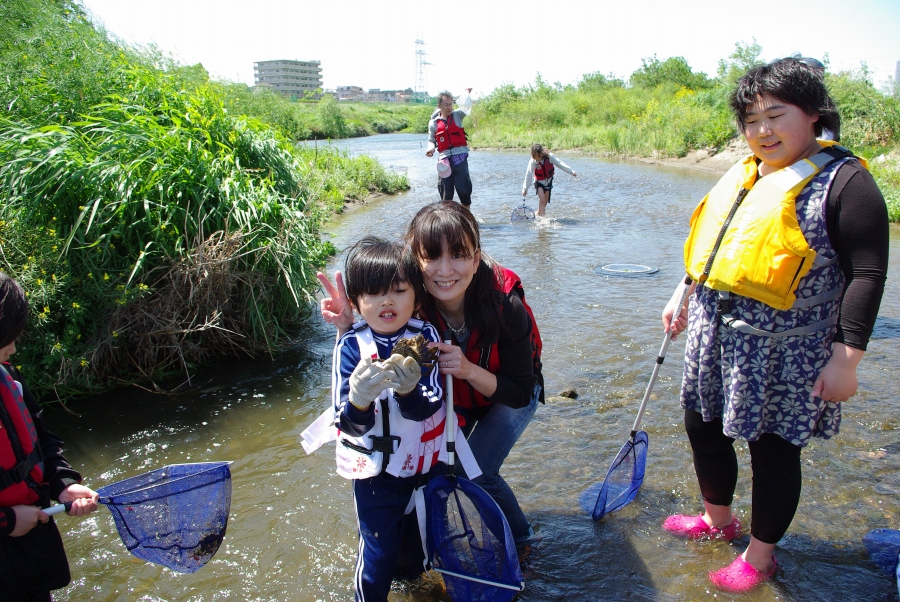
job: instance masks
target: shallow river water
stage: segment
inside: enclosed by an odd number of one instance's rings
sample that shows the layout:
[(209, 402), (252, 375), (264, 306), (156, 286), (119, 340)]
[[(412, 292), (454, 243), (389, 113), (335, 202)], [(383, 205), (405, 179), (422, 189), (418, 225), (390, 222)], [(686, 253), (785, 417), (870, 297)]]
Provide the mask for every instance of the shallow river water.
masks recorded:
[[(719, 177), (701, 172), (559, 153), (579, 173), (577, 180), (560, 171), (545, 221), (510, 224), (510, 211), (519, 204), (526, 154), (475, 150), (469, 159), (474, 188), (472, 209), (481, 224), (484, 249), (520, 275), (542, 331), (547, 399), (509, 457), (502, 470), (541, 539), (527, 563), (528, 583), (519, 600), (673, 600), (732, 599), (710, 588), (705, 573), (729, 563), (748, 541), (687, 543), (664, 534), (659, 524), (673, 512), (696, 513), (701, 507), (678, 402), (683, 339), (671, 345), (642, 425), (651, 440), (645, 482), (635, 503), (595, 524), (579, 507), (579, 494), (603, 477), (618, 448), (626, 441), (662, 339), (660, 312), (681, 277), (681, 249), (692, 208)], [(329, 371), (334, 332), (316, 316), (294, 352), (254, 361), (229, 360), (191, 375), (194, 389), (174, 395), (151, 394), (132, 387), (69, 406), (78, 416), (50, 407), (45, 420), (67, 443), (67, 455), (93, 488), (177, 461), (233, 460), (233, 496), (228, 531), (221, 549), (208, 565), (194, 575), (182, 575), (136, 559), (126, 551), (105, 508), (86, 519), (59, 518), (72, 568), (73, 585), (56, 593), (57, 600), (150, 601), (272, 600), (310, 601), (351, 599), (356, 536), (349, 483), (334, 473), (333, 447), (307, 457), (299, 445), (300, 433), (329, 402)], [(803, 453), (803, 494), (796, 519), (776, 552), (781, 567), (772, 581), (741, 600), (897, 600), (896, 585), (870, 561), (860, 540), (871, 528), (900, 528), (900, 293), (900, 229), (891, 228), (892, 261), (884, 302), (860, 375), (860, 393), (846, 404), (840, 435), (829, 441), (815, 440)], [(337, 143), (353, 154), (366, 153), (409, 175), (412, 190), (353, 209), (327, 227), (327, 235), (340, 250), (367, 233), (398, 237), (418, 207), (437, 200), (435, 161), (424, 156), (424, 135), (388, 135)], [(395, 584), (392, 600), (444, 600), (437, 578)], [(741, 469), (735, 508), (749, 525), (750, 479), (746, 445), (737, 444)], [(612, 279), (597, 273), (601, 265), (628, 262), (660, 268), (654, 276)], [(574, 400), (554, 396), (572, 386), (580, 395)], [(329, 266), (330, 273), (344, 262), (342, 254)], [(531, 191), (527, 203), (537, 207)]]

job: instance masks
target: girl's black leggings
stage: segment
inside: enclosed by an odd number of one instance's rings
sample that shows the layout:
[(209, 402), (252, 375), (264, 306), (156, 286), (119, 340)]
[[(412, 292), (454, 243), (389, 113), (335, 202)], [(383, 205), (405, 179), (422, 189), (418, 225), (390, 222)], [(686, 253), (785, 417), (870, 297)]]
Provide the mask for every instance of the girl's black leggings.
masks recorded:
[[(776, 435), (765, 433), (756, 441), (748, 442), (751, 457), (752, 479), (752, 502), (751, 535), (763, 543), (776, 544), (788, 529), (798, 506), (801, 488), (801, 467), (800, 460), (801, 448)], [(734, 439), (723, 434), (723, 425), (721, 417), (705, 423), (700, 413), (685, 409), (685, 426), (692, 448), (694, 465), (703, 499), (713, 505), (728, 506), (732, 504), (738, 473), (737, 458), (733, 447)]]

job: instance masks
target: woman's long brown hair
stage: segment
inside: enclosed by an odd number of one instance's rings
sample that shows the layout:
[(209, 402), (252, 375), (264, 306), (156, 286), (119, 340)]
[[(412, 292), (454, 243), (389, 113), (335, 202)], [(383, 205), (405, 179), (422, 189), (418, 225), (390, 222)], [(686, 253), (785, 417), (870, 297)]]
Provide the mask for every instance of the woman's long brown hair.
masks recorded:
[[(477, 221), (466, 207), (454, 201), (443, 201), (424, 206), (413, 218), (408, 227), (404, 241), (404, 251), (412, 256), (404, 262), (407, 266), (414, 264), (420, 268), (410, 274), (409, 280), (412, 285), (424, 289), (424, 275), (421, 269), (422, 260), (440, 258), (442, 254), (442, 241), (446, 240), (449, 251), (471, 258), (474, 253), (480, 250), (480, 233)], [(479, 264), (475, 274), (465, 293), (464, 304), (465, 320), (470, 332), (478, 331), (481, 347), (488, 347), (497, 341), (501, 327), (505, 327), (495, 292), (498, 280), (496, 263), (482, 251)], [(422, 302), (423, 317), (436, 324), (438, 310), (433, 297), (426, 293)]]

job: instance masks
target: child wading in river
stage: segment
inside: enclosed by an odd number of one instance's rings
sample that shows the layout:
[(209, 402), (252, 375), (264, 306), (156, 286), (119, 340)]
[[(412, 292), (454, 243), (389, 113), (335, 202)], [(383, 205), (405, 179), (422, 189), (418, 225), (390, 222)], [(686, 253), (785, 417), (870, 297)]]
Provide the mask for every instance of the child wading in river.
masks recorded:
[[(444, 441), (445, 412), (439, 375), (434, 362), (422, 367), (415, 359), (391, 353), (399, 340), (421, 334), (427, 343), (440, 340), (434, 326), (411, 317), (418, 306), (417, 294), (407, 282), (408, 266), (402, 265), (402, 247), (397, 243), (367, 236), (350, 249), (345, 264), (346, 296), (361, 319), (339, 337), (333, 354), (332, 387), (332, 406), (303, 433), (303, 447), (309, 453), (329, 440), (337, 439), (337, 474), (352, 480), (354, 503), (358, 521), (359, 551), (355, 574), (356, 600), (387, 600), (401, 544), (401, 522), (422, 476), (446, 456)], [(457, 447), (466, 447), (464, 438), (458, 437)]]
[(550, 200), (555, 170), (555, 166), (577, 178), (577, 173), (540, 144), (533, 144), (531, 148), (531, 158), (526, 169), (522, 192), (522, 197), (526, 195), (530, 182), (534, 183), (536, 193), (539, 199), (539, 205), (537, 216), (544, 217), (546, 207)]

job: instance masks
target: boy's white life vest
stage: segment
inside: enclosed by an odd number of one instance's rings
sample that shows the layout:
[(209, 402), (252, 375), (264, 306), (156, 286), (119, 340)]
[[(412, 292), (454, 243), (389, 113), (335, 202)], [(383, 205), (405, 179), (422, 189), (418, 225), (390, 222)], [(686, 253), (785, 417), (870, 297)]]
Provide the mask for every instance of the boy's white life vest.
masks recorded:
[[(396, 477), (404, 477), (427, 473), (436, 462), (447, 462), (445, 430), (446, 409), (443, 404), (433, 415), (422, 421), (408, 420), (402, 416), (392, 390), (388, 388), (377, 398), (374, 405), (375, 423), (372, 429), (364, 435), (356, 437), (340, 431), (335, 407), (333, 403), (303, 432), (301, 444), (308, 455), (326, 443), (336, 440), (336, 461), (338, 474), (348, 479), (362, 479), (374, 477), (384, 471)], [(361, 356), (378, 360), (378, 351), (371, 330), (361, 319), (354, 326)], [(457, 425), (456, 454), (470, 478), (482, 474), (461, 431)], [(421, 332), (424, 322), (412, 318), (400, 338), (411, 338)], [(392, 437), (393, 452), (388, 454), (373, 448), (375, 440), (386, 436)], [(384, 432), (384, 405), (388, 408), (389, 433)], [(389, 462), (384, 466), (384, 455), (389, 455)]]

